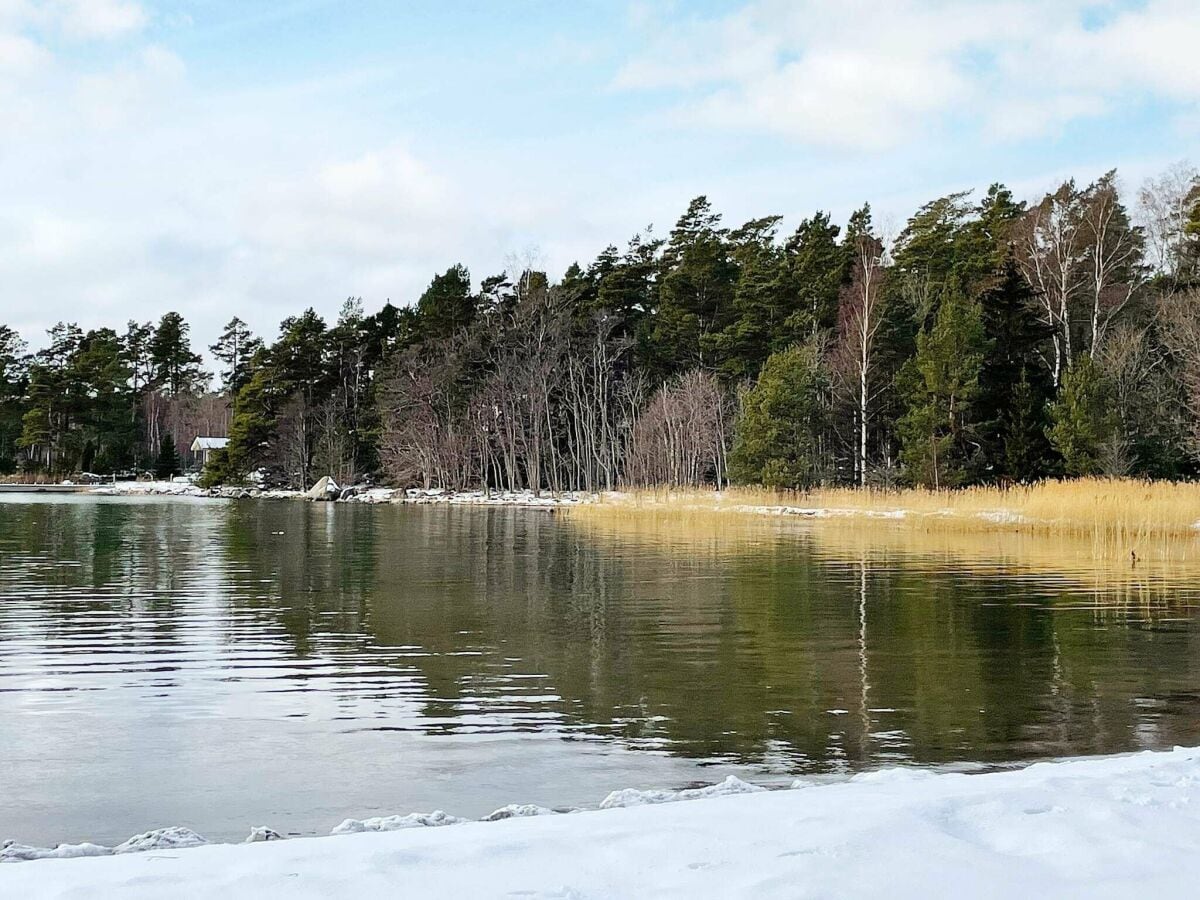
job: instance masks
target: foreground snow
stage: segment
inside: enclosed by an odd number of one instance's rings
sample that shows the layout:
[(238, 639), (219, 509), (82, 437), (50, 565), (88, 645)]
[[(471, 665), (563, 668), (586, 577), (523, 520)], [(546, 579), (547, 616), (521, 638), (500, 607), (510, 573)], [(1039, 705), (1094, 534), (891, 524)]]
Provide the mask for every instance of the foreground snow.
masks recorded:
[(357, 898), (377, 896), (670, 897), (1192, 897), (1200, 875), (1200, 750), (1178, 749), (1172, 752), (1039, 764), (1020, 771), (973, 775), (891, 770), (859, 776), (845, 783), (778, 791), (754, 791), (736, 785), (685, 793), (619, 792), (609, 797), (604, 810), (563, 816), (535, 808), (492, 821), (452, 824), (453, 816), (431, 814), (428, 828), (411, 817), (397, 817), (391, 833), (356, 833), (386, 830), (385, 820), (350, 820), (337, 828), (347, 836), (177, 849), (0, 866), (0, 897)]

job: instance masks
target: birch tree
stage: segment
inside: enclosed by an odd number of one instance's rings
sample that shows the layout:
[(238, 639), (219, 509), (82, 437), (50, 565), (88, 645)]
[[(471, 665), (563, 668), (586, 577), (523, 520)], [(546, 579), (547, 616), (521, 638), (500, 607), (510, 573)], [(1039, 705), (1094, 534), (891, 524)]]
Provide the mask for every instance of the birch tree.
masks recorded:
[(851, 279), (840, 300), (838, 333), (838, 356), (843, 371), (852, 385), (856, 404), (855, 480), (861, 485), (866, 485), (869, 458), (869, 435), (874, 401), (878, 388), (875, 380), (877, 343), (884, 318), (886, 295), (884, 289), (884, 244), (872, 233), (869, 206), (865, 206), (851, 218), (847, 238), (852, 250)]

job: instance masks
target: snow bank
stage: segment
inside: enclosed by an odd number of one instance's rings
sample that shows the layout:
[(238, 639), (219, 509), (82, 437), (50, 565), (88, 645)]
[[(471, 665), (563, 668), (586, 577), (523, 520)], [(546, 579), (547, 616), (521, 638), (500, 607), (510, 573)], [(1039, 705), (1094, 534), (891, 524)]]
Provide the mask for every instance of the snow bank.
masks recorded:
[[(397, 503), (550, 508), (574, 505), (594, 501), (596, 495), (583, 492), (545, 493), (536, 496), (532, 491), (450, 491), (438, 489), (408, 489), (352, 487), (338, 501), (370, 504)], [(343, 491), (331, 480), (323, 479), (307, 493), (284, 489), (265, 489), (229, 486), (206, 489), (189, 482), (157, 481), (133, 481), (96, 485), (88, 493), (104, 496), (167, 496), (236, 499), (288, 499), (309, 498), (332, 499)]]
[(188, 828), (177, 826), (149, 831), (130, 838), (112, 849), (113, 854), (135, 853), (156, 850), (169, 850), (200, 846), (208, 843), (205, 839)]
[(204, 838), (188, 828), (176, 826), (146, 832), (132, 837), (113, 848), (90, 843), (72, 844), (61, 844), (54, 848), (41, 848), (25, 845), (9, 840), (0, 845), (0, 863), (38, 860), (43, 859), (64, 859), (105, 856), (161, 850), (166, 850), (196, 847), (208, 843)]
[(626, 789), (612, 792), (601, 802), (600, 809), (608, 809), (657, 804), (687, 800), (700, 799), (741, 794), (763, 792), (765, 788), (749, 783), (730, 775), (723, 781), (714, 785), (698, 788), (674, 791)]
[(374, 896), (562, 897), (875, 897), (1062, 898), (1193, 897), (1200, 875), (1200, 750), (1182, 750), (1034, 765), (1022, 770), (978, 775), (884, 772), (805, 789), (726, 794), (686, 803), (665, 802), (570, 815), (511, 816), (503, 821), (326, 838), (277, 841), (0, 866), (0, 896), (28, 898), (106, 897), (137, 898), (358, 898)]
[(549, 508), (576, 505), (580, 503), (594, 501), (596, 495), (582, 492), (543, 493), (537, 496), (530, 490), (512, 491), (451, 491), (440, 489), (406, 489), (371, 488), (359, 490), (345, 499), (346, 502), (375, 503), (447, 504), (460, 505), (539, 507)]
[(545, 807), (528, 804), (509, 804), (494, 811), (480, 820), (487, 822), (498, 821), (509, 818), (548, 815), (554, 815), (557, 811)]
[(163, 496), (189, 496), (196, 497), (207, 496), (207, 491), (192, 483), (168, 481), (127, 481), (108, 484), (100, 484), (90, 489), (89, 493), (107, 496), (138, 496), (142, 495)]
[(338, 835), (369, 832), (387, 832), (419, 827), (436, 827), (463, 823), (469, 820), (450, 815), (440, 810), (428, 814), (418, 813), (369, 818), (364, 820), (347, 819), (331, 830), (331, 835)]

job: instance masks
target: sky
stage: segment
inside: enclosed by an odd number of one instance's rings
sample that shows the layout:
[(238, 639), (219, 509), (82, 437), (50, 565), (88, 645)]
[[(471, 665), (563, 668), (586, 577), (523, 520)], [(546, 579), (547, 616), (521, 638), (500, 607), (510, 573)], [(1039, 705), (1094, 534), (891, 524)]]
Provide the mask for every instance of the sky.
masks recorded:
[(701, 0), (697, 2), (304, 0), (0, 0), (0, 322), (17, 328), (35, 348), (59, 319), (97, 328), (182, 311), (201, 347), (235, 314), (271, 338), (281, 319), (311, 306), (332, 321), (347, 296), (362, 297), (366, 310), (414, 302), (435, 273), (464, 262), (477, 280), (530, 260), (555, 275), (650, 226), (664, 235), (695, 195), (706, 194), (731, 226), (761, 215), (782, 214), (787, 228), (821, 208), (842, 220), (865, 200), (894, 232), (918, 205), (943, 194), (1002, 181), (1030, 200), (1071, 175), (1085, 182), (1116, 166), (1131, 202), (1141, 181), (1183, 159), (1200, 157), (1200, 0)]

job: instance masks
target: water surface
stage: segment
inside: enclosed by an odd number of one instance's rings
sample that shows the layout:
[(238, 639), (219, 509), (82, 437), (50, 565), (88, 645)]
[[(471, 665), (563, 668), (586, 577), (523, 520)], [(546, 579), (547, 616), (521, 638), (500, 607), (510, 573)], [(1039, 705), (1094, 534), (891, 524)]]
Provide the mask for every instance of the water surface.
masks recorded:
[(296, 834), (325, 833), (343, 818), (432, 810), (476, 817), (508, 802), (592, 806), (614, 788), (683, 786), (731, 774), (770, 783), (801, 775), (835, 776), (888, 764), (991, 765), (1043, 758), (1200, 743), (1200, 665), (1196, 592), (1180, 586), (1101, 586), (1068, 575), (1018, 573), (864, 544), (840, 550), (803, 526), (772, 523), (733, 536), (681, 542), (587, 525), (545, 510), (305, 504), (300, 502), (9, 496), (0, 503), (0, 837), (41, 844), (87, 839), (111, 844), (150, 827), (184, 824), (213, 839), (238, 839), (258, 823)]

